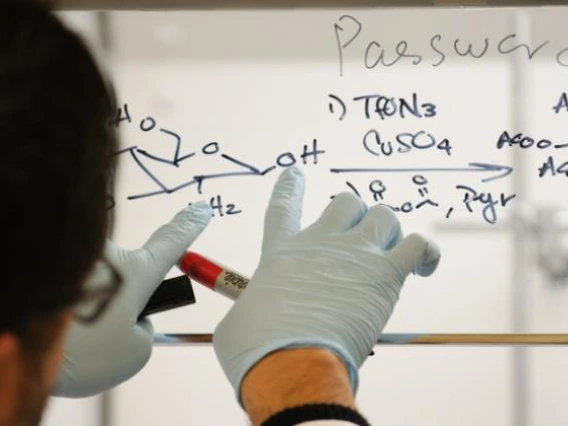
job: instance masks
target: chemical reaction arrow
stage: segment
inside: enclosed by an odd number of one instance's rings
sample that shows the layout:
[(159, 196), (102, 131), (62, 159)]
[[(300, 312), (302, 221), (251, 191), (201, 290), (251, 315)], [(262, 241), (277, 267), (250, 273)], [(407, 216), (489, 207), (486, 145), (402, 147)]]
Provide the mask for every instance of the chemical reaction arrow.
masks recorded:
[(482, 182), (487, 182), (504, 178), (513, 172), (513, 168), (509, 166), (483, 163), (468, 163), (469, 167), (457, 168), (332, 168), (329, 170), (333, 173), (354, 173), (393, 172), (403, 173), (408, 172), (416, 173), (433, 172), (495, 172), (499, 174), (488, 177), (482, 179)]

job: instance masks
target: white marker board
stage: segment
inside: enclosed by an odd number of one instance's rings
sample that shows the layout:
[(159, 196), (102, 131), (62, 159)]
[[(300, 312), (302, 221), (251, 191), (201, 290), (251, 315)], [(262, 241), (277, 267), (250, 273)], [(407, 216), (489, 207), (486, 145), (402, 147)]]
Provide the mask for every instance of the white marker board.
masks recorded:
[[(203, 199), (214, 205), (215, 218), (193, 248), (250, 276), (258, 261), (264, 211), (272, 185), (282, 169), (294, 163), (305, 172), (307, 184), (304, 212), (305, 225), (315, 220), (334, 194), (343, 191), (356, 192), (370, 205), (380, 201), (398, 211), (404, 230), (421, 232), (439, 240), (444, 256), (437, 275), (428, 281), (411, 277), (407, 296), (427, 290), (421, 297), (444, 298), (449, 286), (437, 287), (449, 271), (476, 263), (507, 262), (486, 248), (474, 256), (462, 242), (444, 241), (451, 236), (438, 228), (470, 226), (490, 238), (498, 236), (519, 204), (549, 198), (565, 184), (562, 172), (568, 138), (562, 126), (568, 111), (563, 75), (568, 72), (568, 43), (540, 31), (556, 29), (537, 27), (532, 36), (517, 25), (512, 10), (468, 11), (418, 9), (414, 11), (237, 12), (193, 13), (122, 13), (117, 21), (117, 58), (113, 68), (121, 106), (119, 128), (123, 136), (119, 183), (116, 198), (117, 223), (116, 242), (131, 246), (140, 245), (154, 229), (188, 203)], [(186, 312), (207, 309), (195, 326), (184, 326), (184, 331), (210, 331), (228, 302), (202, 291), (207, 300)], [(128, 24), (151, 25), (155, 36), (131, 41), (121, 27)], [(487, 286), (503, 287), (505, 277), (487, 277)], [(509, 326), (493, 324), (493, 332), (506, 332)], [(450, 257), (464, 250), (461, 261)]]
[[(438, 242), (444, 255), (438, 271), (429, 279), (410, 277), (386, 332), (564, 332), (568, 327), (565, 290), (550, 285), (549, 277), (536, 267), (536, 245), (530, 230), (517, 227), (520, 220), (531, 221), (537, 209), (549, 205), (565, 210), (567, 144), (568, 39), (562, 34), (567, 9), (497, 9), (301, 10), (187, 12), (121, 12), (110, 15), (114, 49), (111, 66), (124, 118), (127, 104), (130, 119), (119, 122), (123, 146), (116, 200), (116, 243), (134, 248), (190, 201), (213, 200), (216, 215), (193, 249), (250, 276), (259, 260), (263, 214), (275, 179), (283, 168), (294, 161), (306, 174), (304, 225), (314, 222), (334, 193), (356, 190), (369, 205), (379, 201), (397, 208), (405, 232), (422, 232)], [(393, 424), (480, 424), (503, 424), (522, 415), (520, 388), (509, 350), (432, 349), (420, 357), (395, 349), (382, 351), (366, 365), (360, 400), (371, 420)], [(196, 392), (186, 407), (177, 411), (166, 394), (161, 402), (171, 409), (174, 422), (211, 418), (210, 425), (230, 422), (237, 410), (212, 356), (187, 355), (195, 364), (188, 368), (179, 349), (159, 349), (148, 367), (119, 393), (118, 423), (154, 424), (164, 414), (141, 405), (150, 384), (173, 394)], [(232, 303), (206, 289), (196, 288), (197, 305), (154, 317), (157, 332), (210, 333)], [(561, 424), (568, 414), (543, 415), (552, 400), (530, 400), (542, 424)], [(411, 369), (414, 381), (410, 390), (396, 381)], [(456, 387), (463, 397), (452, 401), (453, 410), (444, 410)], [(534, 365), (552, 369), (557, 359), (538, 364), (539, 354), (535, 352)], [(563, 379), (545, 381), (561, 394)], [(433, 383), (438, 394), (424, 397), (430, 387), (423, 383)], [(503, 138), (504, 132), (519, 142), (510, 146)], [(467, 406), (474, 401), (479, 408), (473, 416)], [(488, 376), (495, 382), (491, 390), (484, 387)], [(385, 392), (381, 380), (397, 391)], [(376, 398), (380, 398), (380, 411), (374, 412)]]

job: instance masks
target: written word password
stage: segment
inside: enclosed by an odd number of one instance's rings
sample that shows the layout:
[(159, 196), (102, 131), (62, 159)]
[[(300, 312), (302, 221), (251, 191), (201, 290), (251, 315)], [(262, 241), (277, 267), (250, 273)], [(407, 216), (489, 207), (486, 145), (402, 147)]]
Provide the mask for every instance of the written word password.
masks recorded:
[[(443, 211), (446, 219), (450, 218), (455, 209), (454, 207), (442, 207), (435, 197), (431, 197), (428, 185), (428, 181), (424, 175), (413, 175), (412, 182), (416, 187), (418, 194), (417, 200), (410, 200), (395, 204), (389, 201), (385, 196), (387, 189), (386, 183), (379, 179), (373, 179), (368, 186), (368, 191), (372, 196), (372, 202), (390, 207), (394, 212), (410, 213), (424, 208), (439, 209)], [(489, 224), (495, 224), (498, 219), (498, 209), (503, 208), (512, 200), (516, 197), (516, 193), (507, 195), (504, 193), (495, 194), (490, 192), (484, 192), (465, 185), (456, 185), (455, 188), (463, 193), (462, 206), (465, 212), (473, 213), (477, 212), (481, 214), (482, 219)], [(346, 184), (352, 192), (364, 200), (365, 198), (364, 193), (357, 188), (353, 183), (346, 181)], [(331, 198), (335, 198), (334, 194)]]
[[(448, 56), (466, 58), (473, 60), (480, 60), (491, 51), (501, 55), (508, 55), (518, 51), (529, 61), (544, 55), (550, 55), (550, 40), (542, 40), (531, 45), (519, 42), (516, 33), (509, 33), (498, 39), (492, 39), (488, 37), (481, 37), (474, 41), (464, 41), (458, 38), (447, 37), (440, 34), (434, 34), (429, 38), (428, 51), (421, 51), (417, 46), (411, 47), (407, 40), (399, 40), (394, 47), (388, 48), (376, 40), (362, 39), (364, 26), (361, 21), (351, 15), (341, 15), (333, 25), (333, 33), (338, 55), (339, 75), (344, 76), (344, 54), (351, 49), (363, 52), (361, 62), (365, 69), (371, 70), (380, 67), (390, 67), (397, 64), (408, 65), (417, 65), (426, 63), (425, 57), (433, 56), (434, 60), (427, 63), (431, 66), (439, 67), (446, 61)], [(557, 65), (568, 68), (568, 46), (553, 52)]]
[[(374, 117), (378, 117), (382, 120), (392, 117), (398, 117), (403, 119), (411, 117), (420, 118), (431, 118), (437, 116), (437, 106), (431, 102), (423, 102), (419, 100), (417, 93), (413, 93), (411, 98), (389, 96), (384, 94), (368, 94), (352, 97), (352, 103), (363, 105), (358, 110), (362, 112), (367, 119)], [(339, 96), (335, 94), (329, 94), (329, 112), (337, 116), (340, 121), (347, 117), (348, 109), (346, 102)]]
[[(300, 161), (305, 165), (317, 165), (319, 157), (326, 152), (319, 148), (317, 139), (313, 139), (310, 144), (304, 144), (299, 153), (284, 152), (276, 156), (275, 163), (258, 167), (229, 155), (221, 152), (220, 145), (217, 141), (206, 142), (198, 152), (194, 151), (182, 154), (182, 137), (172, 130), (157, 127), (157, 121), (152, 117), (147, 117), (139, 121), (138, 127), (141, 132), (148, 132), (156, 129), (161, 133), (169, 137), (172, 142), (172, 157), (164, 157), (156, 155), (147, 150), (140, 149), (136, 146), (131, 146), (116, 153), (116, 155), (127, 154), (148, 178), (154, 188), (146, 192), (126, 197), (131, 200), (155, 196), (162, 194), (170, 194), (191, 186), (197, 187), (197, 193), (202, 194), (204, 182), (214, 179), (220, 179), (239, 176), (263, 176), (270, 172), (278, 167), (287, 168), (295, 165)], [(218, 155), (229, 165), (237, 169), (229, 172), (216, 172), (186, 177), (179, 182), (172, 186), (168, 186), (154, 173), (150, 171), (149, 164), (153, 162), (158, 162), (167, 164), (173, 168), (179, 167), (181, 162), (199, 156), (211, 156)], [(118, 109), (117, 117), (110, 124), (117, 127), (122, 123), (133, 123), (127, 104)]]

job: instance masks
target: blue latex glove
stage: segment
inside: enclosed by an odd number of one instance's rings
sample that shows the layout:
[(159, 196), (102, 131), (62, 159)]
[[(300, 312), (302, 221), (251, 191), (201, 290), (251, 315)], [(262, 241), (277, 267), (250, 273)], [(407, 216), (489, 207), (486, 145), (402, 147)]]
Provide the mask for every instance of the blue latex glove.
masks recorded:
[(217, 357), (240, 402), (240, 388), (243, 378), (252, 366), (268, 354), (279, 349), (298, 347), (318, 347), (330, 349), (341, 358), (349, 369), (353, 390), (357, 389), (359, 368), (370, 353), (390, 317), (406, 277), (413, 272), (423, 276), (432, 275), (438, 264), (441, 254), (435, 244), (416, 234), (403, 238), (400, 224), (391, 209), (378, 205), (367, 208), (361, 199), (349, 193), (342, 193), (334, 198), (317, 221), (300, 233), (300, 224), (304, 183), (303, 175), (294, 167), (283, 172), (275, 186), (265, 215), (264, 234), (260, 263), (245, 290), (216, 328), (213, 340)]
[[(117, 385), (132, 377), (144, 367), (151, 354), (153, 342), (153, 327), (148, 319), (137, 320), (140, 314), (150, 298), (170, 270), (207, 225), (212, 215), (212, 211), (209, 205), (204, 203), (197, 203), (178, 212), (172, 220), (155, 231), (143, 247), (132, 251), (119, 248), (108, 240), (103, 254), (119, 271), (123, 279), (123, 287), (101, 319), (91, 325), (74, 323), (67, 339), (62, 368), (52, 395), (70, 397), (82, 397), (94, 395)], [(86, 284), (93, 283), (101, 279), (96, 268)]]

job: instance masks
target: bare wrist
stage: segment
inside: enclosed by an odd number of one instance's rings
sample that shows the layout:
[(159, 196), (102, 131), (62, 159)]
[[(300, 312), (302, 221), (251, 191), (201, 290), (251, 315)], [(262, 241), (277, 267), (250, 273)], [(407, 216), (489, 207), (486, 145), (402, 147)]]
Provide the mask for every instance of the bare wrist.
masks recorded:
[(353, 392), (350, 384), (348, 371), (342, 360), (329, 350), (320, 348), (296, 348), (282, 350), (268, 355), (256, 364), (246, 375), (241, 385), (241, 395), (244, 406), (254, 425), (259, 425), (272, 415), (285, 409), (301, 405), (318, 403), (337, 404), (356, 409)]

